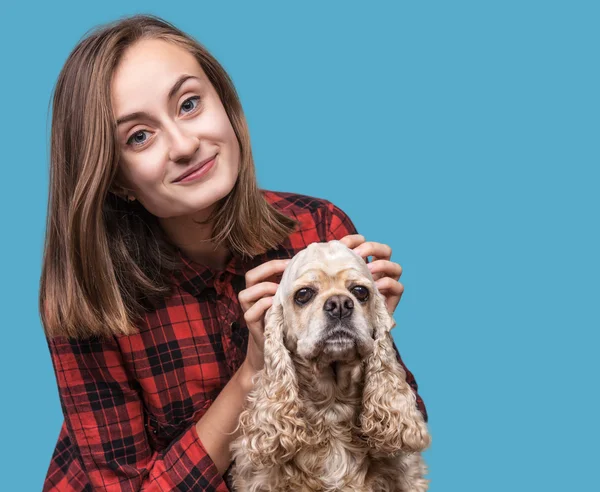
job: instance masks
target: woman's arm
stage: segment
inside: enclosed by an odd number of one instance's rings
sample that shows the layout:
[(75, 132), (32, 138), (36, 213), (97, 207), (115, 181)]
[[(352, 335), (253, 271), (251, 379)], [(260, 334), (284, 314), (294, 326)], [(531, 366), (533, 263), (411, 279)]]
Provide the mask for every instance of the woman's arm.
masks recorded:
[(270, 260), (246, 273), (246, 289), (240, 292), (239, 297), (249, 331), (248, 349), (244, 362), (207, 409), (199, 411), (195, 417), (198, 421), (192, 423), (161, 452), (153, 452), (145, 424), (146, 418), (137, 380), (132, 380), (125, 367), (117, 338), (77, 340), (58, 337), (48, 340), (56, 375), (61, 403), (69, 435), (91, 484), (104, 490), (119, 491), (193, 489), (208, 491), (224, 491), (229, 490), (222, 477), (231, 462), (230, 444), (238, 436), (237, 425), (247, 396), (252, 386), (252, 377), (262, 368), (264, 361), (264, 317), (278, 286), (273, 280), (282, 273), (289, 260)]
[(275, 259), (262, 264), (245, 273), (245, 289), (239, 293), (239, 300), (249, 332), (246, 358), (231, 380), (196, 425), (197, 432), (207, 451), (216, 465), (220, 474), (224, 473), (231, 462), (230, 444), (241, 433), (237, 427), (246, 398), (252, 387), (252, 378), (264, 367), (264, 319), (266, 311), (272, 304), (274, 295), (278, 286), (277, 282), (270, 281), (283, 272), (289, 260)]
[[(216, 492), (229, 491), (222, 476), (229, 459), (228, 444), (233, 437), (224, 433), (234, 429), (248, 388), (246, 373), (247, 368), (241, 368), (222, 390), (219, 395), (197, 422), (193, 422), (163, 450), (157, 452), (151, 447), (147, 417), (139, 392), (139, 386), (126, 371), (118, 343), (115, 338), (78, 340), (56, 337), (48, 341), (57, 379), (60, 400), (71, 443), (93, 489), (118, 492), (133, 491), (197, 490)], [(73, 489), (67, 489), (63, 480), (59, 490), (81, 490), (79, 482), (70, 483)], [(50, 479), (43, 490), (54, 490)]]
[(196, 424), (197, 433), (205, 448), (218, 470), (220, 475), (224, 474), (231, 462), (231, 453), (228, 446), (241, 433), (236, 428), (247, 396), (252, 387), (251, 378), (255, 372), (244, 362), (228, 383), (222, 390), (201, 419)]

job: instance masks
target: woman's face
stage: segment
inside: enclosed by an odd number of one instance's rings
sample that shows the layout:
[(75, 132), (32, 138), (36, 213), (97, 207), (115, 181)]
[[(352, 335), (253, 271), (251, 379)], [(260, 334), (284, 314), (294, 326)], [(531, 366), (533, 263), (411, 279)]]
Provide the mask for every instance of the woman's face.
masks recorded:
[[(141, 40), (127, 49), (113, 76), (111, 87), (113, 111), (118, 123), (118, 140), (120, 159), (118, 184), (130, 189), (129, 195), (134, 196), (153, 215), (164, 218), (194, 214), (206, 210), (231, 191), (237, 179), (240, 162), (240, 148), (234, 131), (220, 99), (196, 59), (186, 50), (164, 40)], [(178, 181), (178, 177), (217, 155), (216, 159), (207, 165), (202, 176), (192, 180)]]

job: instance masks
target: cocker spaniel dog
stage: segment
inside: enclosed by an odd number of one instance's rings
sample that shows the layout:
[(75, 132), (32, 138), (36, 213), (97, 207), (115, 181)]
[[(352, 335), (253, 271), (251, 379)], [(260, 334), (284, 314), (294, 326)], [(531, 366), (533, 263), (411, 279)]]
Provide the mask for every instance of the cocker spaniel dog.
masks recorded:
[(265, 366), (255, 377), (255, 383), (240, 417), (241, 434), (231, 445), (234, 461), (232, 469), (233, 482), (236, 492), (335, 492), (422, 492), (427, 490), (429, 481), (423, 478), (426, 468), (420, 453), (429, 445), (430, 439), (425, 422), (416, 405), (415, 394), (406, 382), (406, 373), (397, 361), (390, 332), (394, 322), (363, 258), (340, 242), (335, 240), (327, 243), (313, 243), (294, 257), (285, 270), (271, 306), (265, 316)]

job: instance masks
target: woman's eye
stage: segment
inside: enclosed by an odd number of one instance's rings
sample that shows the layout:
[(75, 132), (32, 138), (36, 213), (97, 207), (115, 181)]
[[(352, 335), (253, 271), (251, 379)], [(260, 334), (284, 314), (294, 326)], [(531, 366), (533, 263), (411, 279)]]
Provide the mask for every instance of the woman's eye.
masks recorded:
[(359, 301), (364, 302), (368, 299), (369, 295), (369, 293), (368, 289), (362, 286), (356, 286), (351, 289), (352, 294), (359, 300)]
[(147, 139), (143, 138), (144, 134), (149, 132), (145, 130), (141, 130), (131, 135), (131, 136), (127, 141), (127, 145), (132, 145), (132, 141), (134, 141), (134, 146), (138, 146), (146, 142)]
[(295, 294), (294, 298), (295, 302), (301, 305), (306, 303), (313, 297), (314, 293), (315, 292), (311, 289), (307, 288), (303, 288), (299, 290)]
[[(181, 108), (185, 110), (184, 113), (189, 113), (193, 111), (193, 110), (197, 108), (198, 102), (200, 98), (199, 96), (195, 96), (190, 98), (189, 97), (186, 101), (185, 100), (181, 106)], [(192, 100), (196, 102), (196, 104), (193, 104)]]
[[(150, 133), (146, 130), (142, 130), (135, 133), (126, 141), (127, 145), (133, 145), (134, 147), (143, 145), (148, 139), (144, 137), (144, 133)], [(195, 96), (190, 98), (189, 98), (182, 103), (181, 108), (186, 113), (190, 113), (197, 109), (200, 100), (200, 96)]]

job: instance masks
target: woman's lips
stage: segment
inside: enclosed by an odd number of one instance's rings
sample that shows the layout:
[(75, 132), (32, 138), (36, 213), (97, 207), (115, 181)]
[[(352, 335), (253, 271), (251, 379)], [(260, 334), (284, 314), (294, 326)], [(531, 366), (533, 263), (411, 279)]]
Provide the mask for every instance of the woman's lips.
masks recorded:
[(218, 154), (217, 154), (196, 166), (193, 171), (187, 171), (180, 177), (176, 178), (175, 183), (182, 182), (186, 182), (194, 179), (200, 176), (209, 170), (204, 168), (208, 168), (212, 166)]

